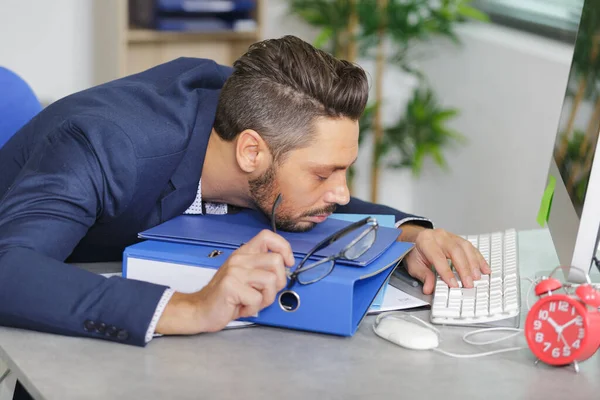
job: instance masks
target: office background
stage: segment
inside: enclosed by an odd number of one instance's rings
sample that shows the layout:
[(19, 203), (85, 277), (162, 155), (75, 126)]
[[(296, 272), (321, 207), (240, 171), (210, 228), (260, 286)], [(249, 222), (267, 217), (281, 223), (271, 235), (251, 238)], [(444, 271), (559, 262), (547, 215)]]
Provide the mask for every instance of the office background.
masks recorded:
[[(509, 228), (525, 229), (537, 227), (535, 221), (558, 122), (573, 49), (570, 41), (558, 40), (493, 23), (470, 22), (456, 28), (463, 44), (458, 48), (443, 39), (426, 44), (421, 51), (427, 57), (419, 63), (442, 103), (460, 109), (460, 115), (450, 124), (468, 138), (467, 143), (454, 149), (444, 149), (451, 170), (445, 173), (428, 161), (420, 177), (414, 180), (409, 170), (385, 170), (381, 177), (379, 201), (390, 206), (429, 217), (439, 226), (458, 233), (476, 233)], [(99, 65), (97, 61), (94, 0), (3, 0), (0, 4), (0, 65), (19, 73), (46, 104), (96, 83)], [(316, 32), (297, 18), (287, 15), (287, 0), (266, 0), (261, 38), (293, 34), (309, 41), (314, 40)], [(387, 105), (383, 120), (393, 119), (412, 89), (413, 81), (404, 74), (389, 70), (385, 84)], [(366, 144), (361, 150), (357, 170), (355, 195), (368, 200), (370, 151)], [(373, 64), (361, 63), (372, 75)]]

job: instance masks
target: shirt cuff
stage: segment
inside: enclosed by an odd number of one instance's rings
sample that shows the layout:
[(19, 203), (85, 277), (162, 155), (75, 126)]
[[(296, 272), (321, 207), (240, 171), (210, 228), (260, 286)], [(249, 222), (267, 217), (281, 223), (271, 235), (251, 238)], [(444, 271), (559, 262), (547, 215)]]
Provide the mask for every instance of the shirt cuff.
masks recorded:
[(145, 336), (145, 342), (147, 343), (151, 341), (153, 337), (163, 336), (160, 334), (155, 334), (156, 327), (158, 322), (168, 303), (175, 292), (172, 288), (167, 288), (164, 292), (157, 306), (154, 314)]
[(435, 227), (433, 222), (430, 220), (425, 218), (417, 217), (407, 217), (395, 223), (395, 228), (399, 228), (403, 224), (411, 222), (424, 227), (433, 229)]

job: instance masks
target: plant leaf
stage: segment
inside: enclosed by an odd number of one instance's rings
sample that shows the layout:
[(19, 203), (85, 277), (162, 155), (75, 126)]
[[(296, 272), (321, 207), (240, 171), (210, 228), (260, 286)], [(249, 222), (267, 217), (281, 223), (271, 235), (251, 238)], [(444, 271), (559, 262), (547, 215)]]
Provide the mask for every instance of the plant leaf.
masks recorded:
[(459, 15), (472, 19), (484, 22), (489, 22), (489, 16), (483, 12), (463, 2), (458, 5), (457, 10)]
[(325, 28), (321, 30), (321, 31), (314, 41), (313, 45), (317, 48), (323, 48), (327, 41), (328, 41), (332, 38), (333, 34), (333, 29), (330, 27), (325, 27)]

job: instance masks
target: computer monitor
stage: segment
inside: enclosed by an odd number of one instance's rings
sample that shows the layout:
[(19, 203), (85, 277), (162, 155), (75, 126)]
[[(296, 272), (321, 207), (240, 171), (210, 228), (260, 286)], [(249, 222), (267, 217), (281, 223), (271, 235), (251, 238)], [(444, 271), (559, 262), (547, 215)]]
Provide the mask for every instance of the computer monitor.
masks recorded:
[(586, 0), (583, 8), (572, 59), (570, 71), (559, 124), (547, 177), (547, 182), (556, 181), (548, 219), (548, 224), (560, 264), (564, 267), (566, 281), (577, 283), (584, 282), (592, 266), (597, 247), (600, 224), (600, 148), (598, 144), (600, 122), (600, 10), (596, 10), (596, 1)]

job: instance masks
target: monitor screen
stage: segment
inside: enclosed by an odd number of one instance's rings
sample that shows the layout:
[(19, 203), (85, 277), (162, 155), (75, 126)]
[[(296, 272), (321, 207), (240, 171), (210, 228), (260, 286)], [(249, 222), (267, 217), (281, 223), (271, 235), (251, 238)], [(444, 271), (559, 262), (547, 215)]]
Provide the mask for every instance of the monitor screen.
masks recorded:
[(598, 0), (586, 0), (583, 6), (567, 84), (548, 174), (548, 182), (556, 182), (549, 214), (548, 224), (561, 266), (568, 267), (568, 280), (578, 282), (584, 280), (591, 267), (597, 246), (600, 223), (600, 157), (597, 153), (600, 127), (600, 9)]
[[(600, 13), (585, 11), (582, 17), (576, 42), (558, 129), (558, 133), (553, 155), (557, 167), (577, 216), (581, 218), (582, 212), (599, 135), (600, 117), (600, 26), (594, 14), (599, 15)], [(594, 2), (588, 1), (588, 5)]]

